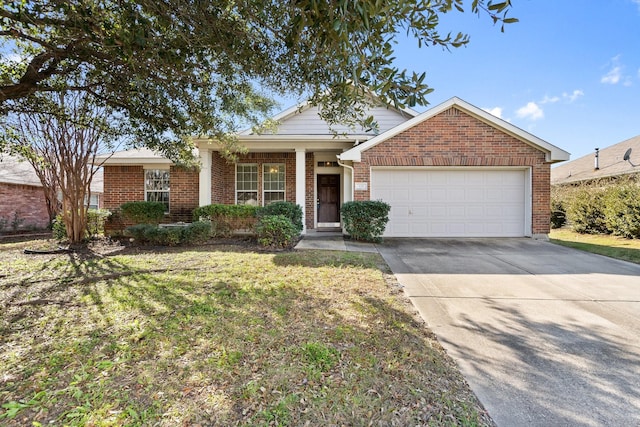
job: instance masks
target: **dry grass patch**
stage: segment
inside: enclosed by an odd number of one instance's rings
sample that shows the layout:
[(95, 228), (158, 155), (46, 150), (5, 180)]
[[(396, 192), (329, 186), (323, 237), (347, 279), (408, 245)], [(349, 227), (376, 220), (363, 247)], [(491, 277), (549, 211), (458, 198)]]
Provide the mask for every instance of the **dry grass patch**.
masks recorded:
[(407, 426), (424, 425), (492, 425), (455, 366), (403, 297), (377, 254), (312, 251), (299, 252), (257, 253), (235, 246), (152, 250), (130, 249), (103, 254), (23, 255), (25, 244), (0, 244), (0, 301), (3, 308), (0, 324), (0, 422), (4, 425), (58, 424), (77, 425), (241, 425), (245, 426), (363, 425)]

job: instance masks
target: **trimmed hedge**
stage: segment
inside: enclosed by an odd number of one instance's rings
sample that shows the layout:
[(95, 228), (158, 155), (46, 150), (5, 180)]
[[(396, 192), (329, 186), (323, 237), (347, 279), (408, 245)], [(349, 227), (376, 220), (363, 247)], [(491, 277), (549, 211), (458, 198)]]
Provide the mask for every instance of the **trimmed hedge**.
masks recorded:
[(250, 205), (236, 205), (212, 204), (194, 209), (193, 214), (194, 220), (202, 220), (211, 222), (211, 235), (215, 237), (222, 237), (231, 235), (233, 232), (241, 230), (252, 230), (255, 226), (257, 214), (259, 207)]
[(120, 206), (120, 212), (123, 218), (137, 224), (158, 224), (164, 218), (165, 212), (165, 205), (159, 202), (137, 201), (132, 202), (126, 202)]
[(604, 203), (603, 210), (607, 229), (613, 234), (627, 238), (640, 238), (640, 188), (637, 184), (626, 183), (619, 186), (612, 187), (608, 189), (604, 197)]
[(292, 247), (295, 243), (300, 232), (290, 219), (284, 215), (268, 215), (260, 218), (256, 224), (255, 230), (259, 244), (266, 247), (270, 247), (276, 249), (283, 249)]
[(202, 243), (208, 240), (210, 232), (210, 227), (208, 223), (202, 222), (195, 222), (181, 227), (160, 227), (154, 224), (138, 224), (125, 229), (125, 235), (131, 236), (138, 243), (165, 246), (174, 246), (182, 244), (193, 244)]
[(299, 234), (303, 229), (303, 215), (302, 208), (298, 205), (294, 203), (285, 201), (276, 201), (258, 209), (257, 214), (259, 219), (267, 216), (282, 215), (288, 218), (296, 228)]
[(631, 177), (602, 182), (574, 187), (565, 186), (552, 188), (552, 228), (554, 223), (559, 204), (566, 209), (566, 223), (575, 231), (579, 233), (602, 234), (611, 234), (628, 238), (640, 238), (640, 184)]
[(345, 231), (350, 235), (352, 239), (368, 241), (379, 242), (389, 220), (390, 205), (381, 201), (351, 201), (343, 204), (341, 210)]

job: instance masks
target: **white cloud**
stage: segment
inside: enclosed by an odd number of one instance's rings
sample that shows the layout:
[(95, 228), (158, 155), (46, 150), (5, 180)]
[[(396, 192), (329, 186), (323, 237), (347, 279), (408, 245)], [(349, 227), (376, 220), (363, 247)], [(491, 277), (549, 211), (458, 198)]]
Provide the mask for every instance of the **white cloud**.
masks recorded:
[[(632, 78), (624, 73), (624, 65), (620, 63), (621, 55), (616, 55), (615, 57), (611, 58), (610, 63), (611, 68), (601, 79), (601, 83), (614, 85), (620, 83), (621, 83), (625, 86), (632, 86)], [(640, 6), (640, 0), (636, 1)]]
[(545, 96), (540, 102), (540, 104), (555, 103), (561, 100), (561, 98), (557, 96), (549, 97), (551, 96), (546, 95)]
[(574, 102), (577, 99), (582, 96), (584, 96), (584, 92), (579, 89), (575, 89), (571, 94), (563, 93), (562, 95), (563, 99), (567, 100), (570, 103)]
[(622, 68), (619, 66), (615, 66), (606, 74), (601, 78), (601, 83), (610, 84), (615, 84), (619, 83), (622, 77)]
[(493, 108), (484, 108), (483, 110), (497, 117), (502, 119), (503, 108), (499, 107), (495, 107)]
[(531, 120), (538, 120), (544, 118), (544, 113), (542, 109), (534, 102), (529, 102), (524, 106), (517, 110), (516, 113), (517, 117), (521, 118), (525, 118)]

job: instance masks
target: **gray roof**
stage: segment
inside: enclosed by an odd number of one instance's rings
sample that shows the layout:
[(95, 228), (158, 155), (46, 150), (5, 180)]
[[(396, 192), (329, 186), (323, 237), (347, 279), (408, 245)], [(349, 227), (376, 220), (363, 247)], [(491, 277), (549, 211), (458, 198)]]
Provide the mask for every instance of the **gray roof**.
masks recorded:
[[(41, 183), (30, 163), (16, 156), (12, 156), (4, 153), (0, 155), (0, 183), (5, 183), (41, 187)], [(101, 169), (96, 172), (92, 181), (91, 189), (92, 193), (103, 193), (103, 171)]]
[[(640, 135), (634, 137), (616, 144), (599, 150), (599, 169), (595, 170), (595, 152), (584, 156), (551, 169), (551, 184), (562, 184), (630, 174), (636, 173), (640, 173)], [(623, 157), (629, 148), (632, 150), (629, 161), (625, 161)]]

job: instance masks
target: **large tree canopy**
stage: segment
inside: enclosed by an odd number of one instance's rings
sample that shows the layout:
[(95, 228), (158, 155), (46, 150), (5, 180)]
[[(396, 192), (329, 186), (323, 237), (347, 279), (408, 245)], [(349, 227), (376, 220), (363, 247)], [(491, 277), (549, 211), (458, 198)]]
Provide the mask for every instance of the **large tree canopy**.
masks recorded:
[(424, 80), (424, 74), (400, 70), (393, 64), (394, 46), (397, 37), (407, 34), (422, 46), (459, 47), (469, 42), (468, 36), (462, 33), (441, 35), (438, 31), (440, 15), (467, 7), (474, 13), (486, 13), (498, 24), (516, 21), (506, 15), (511, 6), (509, 0), (362, 1), (344, 0), (229, 0), (211, 1), (189, 0), (5, 0), (0, 11), (0, 38), (2, 57), (0, 64), (0, 114), (36, 108), (40, 104), (31, 100), (35, 94), (68, 89), (86, 92), (95, 99), (116, 109), (129, 119), (133, 132), (147, 145), (173, 157), (179, 156), (178, 144), (170, 144), (185, 135), (210, 135), (219, 138), (243, 125), (258, 123), (273, 106), (272, 101), (261, 93), (262, 89), (277, 93), (309, 94), (314, 103), (328, 106), (323, 111), (326, 119), (335, 122), (354, 118), (363, 119), (360, 105), (369, 89), (383, 100), (399, 106), (425, 104), (425, 97), (431, 90)]

